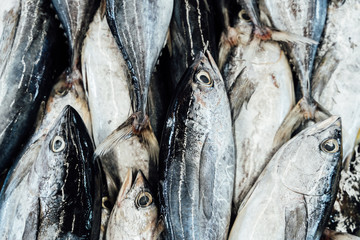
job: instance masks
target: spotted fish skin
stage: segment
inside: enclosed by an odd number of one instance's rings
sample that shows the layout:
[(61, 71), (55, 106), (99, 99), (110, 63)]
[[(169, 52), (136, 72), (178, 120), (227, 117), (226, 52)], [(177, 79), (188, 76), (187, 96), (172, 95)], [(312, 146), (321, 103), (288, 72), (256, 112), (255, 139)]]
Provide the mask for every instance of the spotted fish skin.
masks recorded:
[(185, 73), (179, 85), (175, 96), (169, 109), (163, 133), (159, 159), (160, 169), (160, 182), (159, 186), (161, 210), (165, 223), (165, 239), (226, 239), (230, 218), (234, 179), (235, 161), (234, 143), (232, 129), (232, 123), (229, 102), (221, 75), (209, 52), (204, 55), (201, 51), (196, 57), (193, 63)]
[(52, 3), (60, 20), (63, 27), (68, 40), (69, 47), (70, 63), (70, 69), (68, 69), (68, 74), (73, 74), (73, 76), (77, 78), (82, 77), (79, 71), (80, 67), (80, 56), (84, 39), (90, 23), (91, 22), (96, 10), (100, 4), (100, 0), (52, 0)]
[[(54, 17), (55, 13), (50, 9), (48, 1), (42, 0), (35, 0), (31, 1), (23, 1), (20, 7), (17, 24), (11, 26), (17, 30), (12, 29), (13, 33), (11, 37), (12, 44), (6, 47), (6, 53), (0, 53), (8, 56), (0, 64), (0, 99), (1, 103), (0, 110), (0, 173), (9, 166), (18, 148), (30, 135), (42, 100), (46, 99), (50, 92), (54, 77), (65, 68), (65, 57), (63, 53), (63, 40), (58, 21)], [(2, 37), (9, 36), (4, 31)]]
[(156, 63), (157, 59), (164, 44), (173, 9), (173, 0), (158, 0), (154, 1), (146, 0), (133, 0), (129, 1), (121, 0), (106, 0), (106, 16), (112, 33), (118, 46), (121, 51), (131, 73), (132, 99), (132, 104), (134, 112), (142, 112), (139, 120), (140, 124), (145, 120), (148, 92), (152, 72)]

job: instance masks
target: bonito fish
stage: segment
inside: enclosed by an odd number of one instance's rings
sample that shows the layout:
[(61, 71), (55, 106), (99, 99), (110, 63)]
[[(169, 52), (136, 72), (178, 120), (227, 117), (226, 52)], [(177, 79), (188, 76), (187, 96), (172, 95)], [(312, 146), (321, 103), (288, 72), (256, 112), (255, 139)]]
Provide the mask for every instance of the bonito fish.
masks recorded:
[(258, 179), (250, 192), (240, 207), (234, 224), (231, 230), (229, 239), (254, 239), (258, 240), (265, 239), (301, 239), (314, 240), (320, 238), (326, 225), (336, 193), (341, 163), (341, 122), (339, 117), (334, 116), (307, 128), (294, 137), (280, 148), (273, 157)]
[[(64, 56), (62, 52), (63, 47), (61, 33), (58, 28), (59, 23), (55, 20), (53, 12), (47, 8), (49, 8), (48, 2), (43, 0), (34, 0), (30, 1), (22, 1), (18, 10), (12, 8), (4, 15), (5, 19), (1, 19), (2, 33), (0, 44), (0, 49), (6, 52), (1, 52), (0, 63), (0, 99), (1, 103), (0, 108), (0, 173), (11, 164), (14, 155), (21, 143), (25, 142), (32, 132), (32, 127), (35, 122), (38, 110), (42, 100), (46, 98), (50, 92), (51, 86), (53, 82), (54, 76), (64, 69)], [(5, 1), (4, 5), (2, 4), (0, 8), (9, 6), (9, 1)], [(2, 20), (8, 20), (9, 24)], [(17, 1), (13, 1), (15, 6)], [(11, 19), (14, 17), (18, 19)]]
[(99, 5), (100, 0), (51, 0), (54, 7), (57, 15), (63, 27), (68, 40), (69, 48), (69, 55), (70, 57), (69, 66), (66, 73), (67, 74), (68, 82), (70, 83), (74, 80), (78, 81), (81, 77), (80, 66), (80, 57), (84, 38), (94, 14)]
[(101, 6), (96, 13), (87, 33), (82, 51), (82, 69), (84, 85), (87, 93), (91, 115), (94, 140), (95, 145), (98, 146), (107, 136), (127, 119), (132, 113), (130, 96), (129, 91), (130, 77), (127, 66), (111, 32), (105, 16), (104, 7), (105, 1), (103, 1)]
[[(72, 107), (66, 107), (61, 114), (55, 124), (50, 130), (41, 146), (33, 145), (40, 148), (38, 156), (31, 167), (30, 172), (23, 176), (22, 180), (16, 188), (10, 187), (4, 188), (1, 194), (0, 216), (2, 224), (0, 234), (2, 238), (13, 239), (41, 239), (66, 238), (70, 239), (89, 238), (91, 234), (93, 220), (98, 217), (93, 215), (94, 207), (94, 188), (95, 184), (93, 175), (95, 171), (91, 161), (93, 152), (92, 142), (80, 117)], [(12, 172), (17, 175), (17, 170)], [(12, 184), (10, 180), (9, 187)]]
[(277, 131), (284, 119), (295, 103), (292, 74), (286, 57), (284, 53), (280, 48), (279, 44), (275, 42), (261, 42), (251, 37), (253, 25), (244, 17), (245, 11), (240, 11), (234, 27), (238, 35), (238, 42), (237, 46), (233, 47), (224, 68), (223, 72), (224, 80), (227, 86), (233, 115), (235, 134), (237, 164), (236, 165), (235, 183), (233, 200), (235, 213), (246, 195), (270, 159), (268, 157), (272, 150), (273, 140)]
[(160, 171), (160, 191), (161, 212), (164, 217), (165, 225), (165, 239), (226, 239), (230, 222), (231, 206), (233, 191), (235, 164), (235, 157), (231, 115), (229, 103), (224, 83), (220, 73), (214, 61), (209, 52), (204, 53), (200, 52), (196, 57), (192, 65), (188, 68), (178, 86), (177, 93), (174, 97), (169, 109), (163, 133), (159, 161), (161, 166)]
[(106, 233), (106, 239), (124, 239), (128, 240), (133, 239), (149, 240), (158, 239), (164, 227), (163, 222), (158, 220), (158, 209), (156, 203), (156, 197), (152, 192), (149, 184), (141, 171), (138, 171), (135, 179), (133, 182), (133, 176), (131, 170), (129, 169), (124, 182), (120, 190), (115, 204), (110, 216)]

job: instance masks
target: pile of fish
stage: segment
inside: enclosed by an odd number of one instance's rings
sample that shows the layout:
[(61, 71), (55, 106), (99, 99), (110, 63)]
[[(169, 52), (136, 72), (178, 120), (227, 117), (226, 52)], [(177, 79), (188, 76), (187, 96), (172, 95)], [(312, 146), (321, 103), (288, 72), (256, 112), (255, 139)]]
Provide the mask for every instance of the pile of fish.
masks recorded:
[(360, 0), (136, 0), (2, 0), (0, 7), (0, 239), (310, 239), (360, 239), (360, 98), (356, 96), (360, 89)]

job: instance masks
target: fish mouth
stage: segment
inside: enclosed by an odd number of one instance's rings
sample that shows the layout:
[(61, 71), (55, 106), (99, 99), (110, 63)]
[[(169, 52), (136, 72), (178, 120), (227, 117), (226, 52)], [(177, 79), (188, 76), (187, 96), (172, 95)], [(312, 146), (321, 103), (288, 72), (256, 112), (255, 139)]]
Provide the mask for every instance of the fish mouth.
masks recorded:
[(308, 130), (306, 134), (308, 135), (312, 135), (316, 133), (317, 132), (322, 132), (328, 129), (328, 128), (332, 127), (339, 128), (337, 129), (341, 130), (342, 123), (341, 122), (341, 117), (337, 116), (332, 116), (327, 119), (317, 124), (316, 127), (312, 127)]
[(121, 202), (125, 197), (127, 193), (128, 193), (131, 188), (133, 184), (133, 177), (132, 170), (130, 169), (128, 169), (126, 176), (123, 182), (117, 198), (117, 204), (119, 208), (121, 204)]

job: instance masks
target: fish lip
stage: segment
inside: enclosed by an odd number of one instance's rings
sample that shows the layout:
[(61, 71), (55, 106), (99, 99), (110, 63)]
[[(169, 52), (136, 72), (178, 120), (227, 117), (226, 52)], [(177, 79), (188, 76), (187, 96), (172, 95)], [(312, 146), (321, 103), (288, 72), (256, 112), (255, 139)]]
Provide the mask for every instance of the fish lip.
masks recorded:
[(307, 130), (306, 135), (312, 135), (316, 133), (317, 132), (322, 132), (333, 126), (340, 129), (341, 131), (342, 126), (341, 117), (337, 116), (333, 115), (335, 116), (332, 116), (322, 122), (315, 128), (313, 127)]
[(121, 202), (125, 197), (127, 193), (128, 193), (131, 188), (133, 184), (133, 178), (132, 169), (129, 168), (125, 178), (120, 189), (119, 193), (118, 194), (117, 201), (118, 206), (120, 206)]

